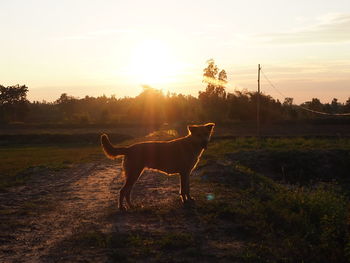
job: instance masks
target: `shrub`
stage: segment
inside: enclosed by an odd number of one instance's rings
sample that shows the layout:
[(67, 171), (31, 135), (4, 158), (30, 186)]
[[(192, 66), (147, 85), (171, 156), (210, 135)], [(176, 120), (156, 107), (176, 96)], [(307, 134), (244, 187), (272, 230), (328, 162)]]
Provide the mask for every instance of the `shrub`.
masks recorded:
[[(259, 184), (254, 184), (250, 190), (250, 206), (247, 207), (244, 216), (248, 218), (249, 224), (263, 240), (260, 249), (262, 254), (266, 253), (265, 257), (270, 257), (284, 259), (288, 262), (302, 261), (307, 262), (337, 262), (344, 261), (349, 248), (347, 228), (348, 206), (346, 198), (340, 193), (337, 186), (329, 184), (320, 184), (313, 188), (284, 186), (274, 187), (269, 186), (270, 182), (266, 180)], [(253, 250), (257, 251), (256, 246)]]

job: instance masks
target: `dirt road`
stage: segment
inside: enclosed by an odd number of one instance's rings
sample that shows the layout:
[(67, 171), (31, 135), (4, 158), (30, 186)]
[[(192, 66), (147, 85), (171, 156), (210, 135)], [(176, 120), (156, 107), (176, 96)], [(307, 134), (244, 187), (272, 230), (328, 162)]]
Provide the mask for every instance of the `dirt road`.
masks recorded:
[[(122, 232), (140, 229), (158, 229), (160, 224), (159, 220), (147, 217), (139, 213), (120, 213), (117, 209), (117, 199), (118, 191), (123, 183), (120, 161), (105, 161), (104, 163), (94, 164), (82, 164), (59, 172), (34, 170), (32, 178), (25, 186), (14, 188), (5, 193), (0, 193), (0, 231), (0, 262), (26, 262), (87, 261), (108, 261), (107, 255), (97, 250), (92, 250), (82, 255), (72, 254), (70, 248), (66, 254), (66, 248), (71, 245), (67, 240), (73, 239), (85, 230), (97, 229), (102, 232), (113, 232), (118, 231)], [(148, 207), (157, 206), (162, 206), (162, 203), (175, 202), (178, 198), (178, 178), (161, 175), (153, 176), (152, 172), (146, 171), (135, 186), (133, 195), (136, 205)]]

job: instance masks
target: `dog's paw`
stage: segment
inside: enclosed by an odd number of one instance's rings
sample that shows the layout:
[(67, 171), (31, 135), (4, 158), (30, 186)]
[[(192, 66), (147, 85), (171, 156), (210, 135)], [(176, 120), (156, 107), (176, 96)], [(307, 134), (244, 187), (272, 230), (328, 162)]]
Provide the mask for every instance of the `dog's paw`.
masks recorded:
[(195, 199), (192, 197), (187, 197), (187, 201), (190, 202), (195, 202)]
[(183, 204), (185, 204), (187, 200), (185, 196), (180, 195), (180, 199)]

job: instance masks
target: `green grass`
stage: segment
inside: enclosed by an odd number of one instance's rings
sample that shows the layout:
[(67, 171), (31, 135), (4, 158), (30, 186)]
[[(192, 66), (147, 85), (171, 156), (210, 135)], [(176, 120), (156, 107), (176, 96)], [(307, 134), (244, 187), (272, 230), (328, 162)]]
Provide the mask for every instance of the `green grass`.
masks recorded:
[(66, 168), (75, 163), (90, 162), (103, 158), (103, 154), (99, 146), (69, 145), (58, 146), (56, 145), (41, 145), (39, 146), (27, 146), (5, 147), (0, 147), (0, 158), (2, 161), (0, 168), (0, 187), (5, 188), (9, 186), (23, 183), (32, 172), (44, 172), (48, 169), (54, 169), (54, 170)]
[(216, 140), (209, 144), (208, 150), (204, 153), (198, 167), (202, 167), (215, 160), (225, 160), (248, 167), (254, 171), (260, 173), (265, 174), (276, 179), (291, 183), (298, 183), (305, 184), (312, 183), (316, 181), (323, 181), (342, 180), (342, 183), (350, 182), (348, 172), (350, 169), (350, 139), (314, 138), (265, 138), (261, 140), (259, 149), (256, 138), (241, 138), (226, 140)]
[[(243, 250), (231, 255), (233, 260), (248, 262), (344, 262), (349, 260), (350, 252), (349, 226), (348, 173), (350, 166), (350, 139), (346, 138), (339, 139), (329, 138), (266, 138), (261, 140), (259, 147), (256, 138), (240, 138), (228, 140), (218, 140), (210, 144), (201, 164), (204, 168), (215, 160), (231, 160), (231, 168), (224, 170), (219, 166), (220, 173), (205, 178), (211, 182), (216, 182), (215, 186), (211, 184), (215, 198), (209, 205), (204, 203), (201, 212), (203, 220), (214, 228), (213, 232), (217, 231), (216, 225), (220, 222), (226, 226), (224, 232), (242, 236), (246, 244)], [(274, 182), (271, 178), (278, 179)]]
[(231, 167), (231, 171), (222, 176), (222, 183), (208, 183), (214, 193), (215, 199), (211, 200), (199, 200), (198, 213), (202, 221), (212, 233), (222, 233), (218, 236), (208, 237), (226, 240), (224, 239), (241, 237), (245, 244), (243, 249), (231, 255), (232, 259), (245, 262), (343, 262), (349, 259), (350, 243), (348, 231), (349, 224), (348, 219), (348, 200), (337, 185), (333, 183), (315, 185), (311, 187), (304, 187), (280, 184), (266, 177), (255, 173), (241, 167)]
[(161, 249), (171, 249), (169, 250), (178, 249), (185, 249), (191, 246), (195, 243), (194, 241), (194, 237), (189, 233), (169, 233), (162, 235), (157, 242), (160, 245)]
[(246, 205), (241, 207), (239, 214), (245, 220), (245, 224), (262, 240), (253, 242), (250, 245), (253, 250), (259, 247), (258, 253), (265, 258), (279, 258), (289, 262), (311, 262), (322, 262), (326, 257), (328, 262), (333, 262), (342, 261), (345, 257), (344, 252), (348, 242), (347, 229), (347, 202), (344, 196), (338, 193), (330, 186), (319, 186), (313, 189), (296, 187), (293, 189), (282, 187), (276, 191), (271, 192), (263, 187), (253, 188)]
[[(99, 145), (83, 144), (54, 144), (30, 145), (18, 145), (14, 146), (4, 146), (0, 148), (0, 157), (2, 161), (0, 168), (0, 187), (4, 188), (11, 185), (23, 183), (27, 174), (33, 171), (39, 172), (47, 169), (59, 169), (66, 168), (75, 163), (88, 162), (97, 160), (103, 157), (101, 150)], [(338, 139), (316, 138), (268, 138), (260, 140), (260, 148), (274, 151), (290, 149), (331, 149), (335, 148), (349, 150), (350, 148), (350, 139), (342, 138)], [(258, 143), (257, 139), (253, 137), (242, 138), (226, 140), (218, 140), (210, 143), (208, 149), (205, 153), (201, 161), (200, 165), (204, 164), (210, 159), (218, 159), (223, 158), (225, 154), (237, 152), (244, 150), (256, 150)], [(145, 138), (149, 140), (160, 139), (172, 139), (178, 135), (172, 130), (163, 130), (158, 132), (154, 132)], [(142, 139), (124, 141), (123, 144), (129, 144)]]
[[(5, 189), (11, 186), (23, 184), (33, 173), (47, 172), (47, 170), (58, 170), (68, 168), (73, 164), (88, 162), (93, 162), (105, 158), (98, 140), (100, 135), (96, 134), (47, 134), (43, 135), (35, 134), (29, 134), (22, 136), (12, 136), (10, 141), (3, 140), (0, 150), (0, 157), (1, 161), (0, 172), (0, 189)], [(172, 139), (178, 135), (174, 130), (163, 130), (149, 134), (147, 137), (134, 139), (128, 135), (111, 134), (110, 138), (113, 143), (118, 143), (124, 145), (129, 145), (136, 142), (145, 140), (165, 140)]]
[(217, 156), (223, 157), (226, 153), (230, 153), (245, 150), (255, 150), (259, 149), (280, 150), (293, 150), (330, 149), (339, 149), (350, 150), (350, 138), (306, 138), (302, 137), (284, 138), (263, 138), (259, 141), (254, 137), (239, 137), (235, 139), (231, 139), (217, 140), (210, 143), (206, 154), (210, 156)]
[(125, 232), (114, 232), (104, 233), (97, 229), (81, 229), (76, 233), (67, 241), (70, 245), (76, 251), (80, 249), (83, 250), (88, 248), (101, 249), (107, 252), (111, 260), (121, 260), (124, 262), (133, 262), (144, 259), (145, 257), (154, 259), (157, 258), (159, 262), (178, 262), (176, 259), (172, 258), (173, 253), (183, 253), (188, 257), (193, 257), (200, 256), (197, 245), (192, 234), (191, 233), (177, 232), (164, 232), (152, 233), (139, 231)]

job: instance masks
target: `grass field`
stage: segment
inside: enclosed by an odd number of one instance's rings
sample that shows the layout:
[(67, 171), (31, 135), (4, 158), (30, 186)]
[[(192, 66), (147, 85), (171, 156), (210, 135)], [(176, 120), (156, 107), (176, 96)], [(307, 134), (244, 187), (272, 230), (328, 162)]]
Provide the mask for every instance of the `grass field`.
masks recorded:
[(37, 172), (44, 169), (55, 169), (53, 170), (68, 168), (70, 165), (78, 163), (95, 161), (103, 157), (100, 147), (96, 146), (72, 145), (59, 146), (47, 145), (41, 145), (39, 146), (30, 146), (2, 147), (0, 150), (0, 157), (2, 161), (2, 165), (0, 167), (0, 187), (3, 188), (8, 186), (17, 185), (25, 182), (27, 176), (34, 172)]
[(234, 139), (228, 139), (218, 140), (214, 142), (210, 149), (211, 151), (216, 152), (224, 153), (233, 152), (244, 150), (256, 150), (259, 148), (263, 149), (276, 150), (291, 150), (295, 149), (299, 150), (322, 149), (350, 149), (350, 138), (321, 137), (266, 137), (259, 140), (255, 137), (238, 137)]
[[(39, 136), (29, 135), (16, 138), (16, 143), (12, 146), (6, 144), (0, 148), (0, 157), (2, 161), (0, 168), (0, 187), (4, 187), (25, 182), (25, 177), (34, 169), (61, 169), (66, 168), (75, 163), (90, 162), (97, 161), (104, 157), (98, 142), (98, 135), (69, 135), (64, 136), (60, 135)], [(350, 148), (350, 138), (314, 138), (310, 137), (280, 138), (263, 138), (259, 140), (254, 137), (238, 137), (233, 139), (214, 140), (210, 145), (202, 159), (200, 165), (204, 165), (207, 161), (224, 158), (228, 154), (243, 152), (250, 152), (252, 156), (259, 149), (267, 150), (271, 152), (279, 153), (289, 151), (303, 151), (308, 153), (315, 150), (343, 150), (348, 151)], [(145, 138), (149, 140), (156, 139), (170, 139), (178, 134), (171, 130), (166, 132), (155, 132)], [(142, 139), (122, 140), (130, 137), (114, 135), (112, 141), (121, 143), (125, 145)], [(33, 138), (36, 140), (42, 140), (42, 143), (32, 144)], [(80, 138), (77, 143), (72, 143), (76, 138)], [(70, 143), (61, 143), (66, 140)], [(85, 141), (81, 139), (85, 137)]]
[[(5, 135), (0, 136), (0, 159), (2, 160), (0, 168), (0, 190), (10, 186), (23, 184), (29, 178), (32, 173), (38, 172), (42, 172), (49, 169), (56, 170), (68, 168), (74, 164), (91, 162), (95, 162), (106, 158), (100, 146), (99, 137), (100, 134), (90, 134), (70, 133), (66, 131), (65, 133), (55, 134), (27, 134)], [(142, 138), (134, 138), (128, 134), (127, 135), (115, 133), (109, 134), (110, 139), (114, 144), (127, 145), (143, 140), (171, 139), (178, 134), (174, 130), (154, 132)], [(138, 134), (135, 131), (130, 134)]]
[[(156, 204), (152, 207), (141, 207), (130, 211), (124, 216), (131, 218), (146, 218), (150, 221), (160, 222), (161, 227), (166, 225), (167, 232), (162, 228), (157, 230), (135, 226), (135, 231), (120, 232), (116, 231), (104, 232), (94, 225), (81, 229), (65, 242), (65, 246), (73, 253), (86, 253), (92, 248), (107, 255), (112, 262), (122, 261), (129, 262), (141, 261), (146, 258), (153, 262), (292, 262), (347, 262), (350, 247), (348, 231), (348, 198), (336, 183), (317, 183), (310, 187), (286, 184), (276, 182), (241, 165), (219, 164), (218, 166), (210, 165), (200, 169), (199, 176), (192, 178), (192, 194), (197, 197), (196, 205), (183, 208), (174, 200), (162, 205)], [(108, 211), (111, 223), (118, 219), (115, 209)]]
[[(350, 138), (324, 137), (271, 137), (258, 140), (253, 137), (237, 137), (229, 139), (214, 139), (204, 154), (192, 180), (193, 195), (197, 197), (196, 206), (183, 208), (174, 200), (162, 205), (156, 205), (152, 207), (140, 207), (130, 211), (126, 216), (141, 221), (145, 218), (173, 230), (164, 232), (146, 228), (122, 233), (115, 231), (101, 231), (97, 226), (78, 229), (73, 235), (65, 240), (65, 254), (91, 254), (91, 248), (107, 256), (112, 261), (136, 261), (148, 258), (158, 262), (168, 262), (174, 260), (178, 262), (194, 261), (259, 262), (345, 262), (350, 258), (349, 217), (349, 187), (348, 172), (350, 168)], [(105, 159), (98, 143), (62, 143), (22, 144), (18, 141), (13, 147), (5, 143), (0, 150), (1, 165), (0, 170), (0, 187), (4, 190), (11, 186), (26, 183), (33, 173), (44, 173), (49, 170), (69, 169), (78, 163), (99, 163)], [(146, 139), (167, 139), (178, 136), (175, 131), (162, 131), (150, 134)], [(105, 211), (107, 221), (114, 225), (115, 218), (120, 218), (114, 208), (110, 211)], [(117, 141), (117, 136), (111, 140), (126, 145), (143, 139), (142, 138)], [(164, 178), (160, 180), (172, 180), (177, 182), (176, 178)], [(26, 205), (25, 211), (35, 209)]]

